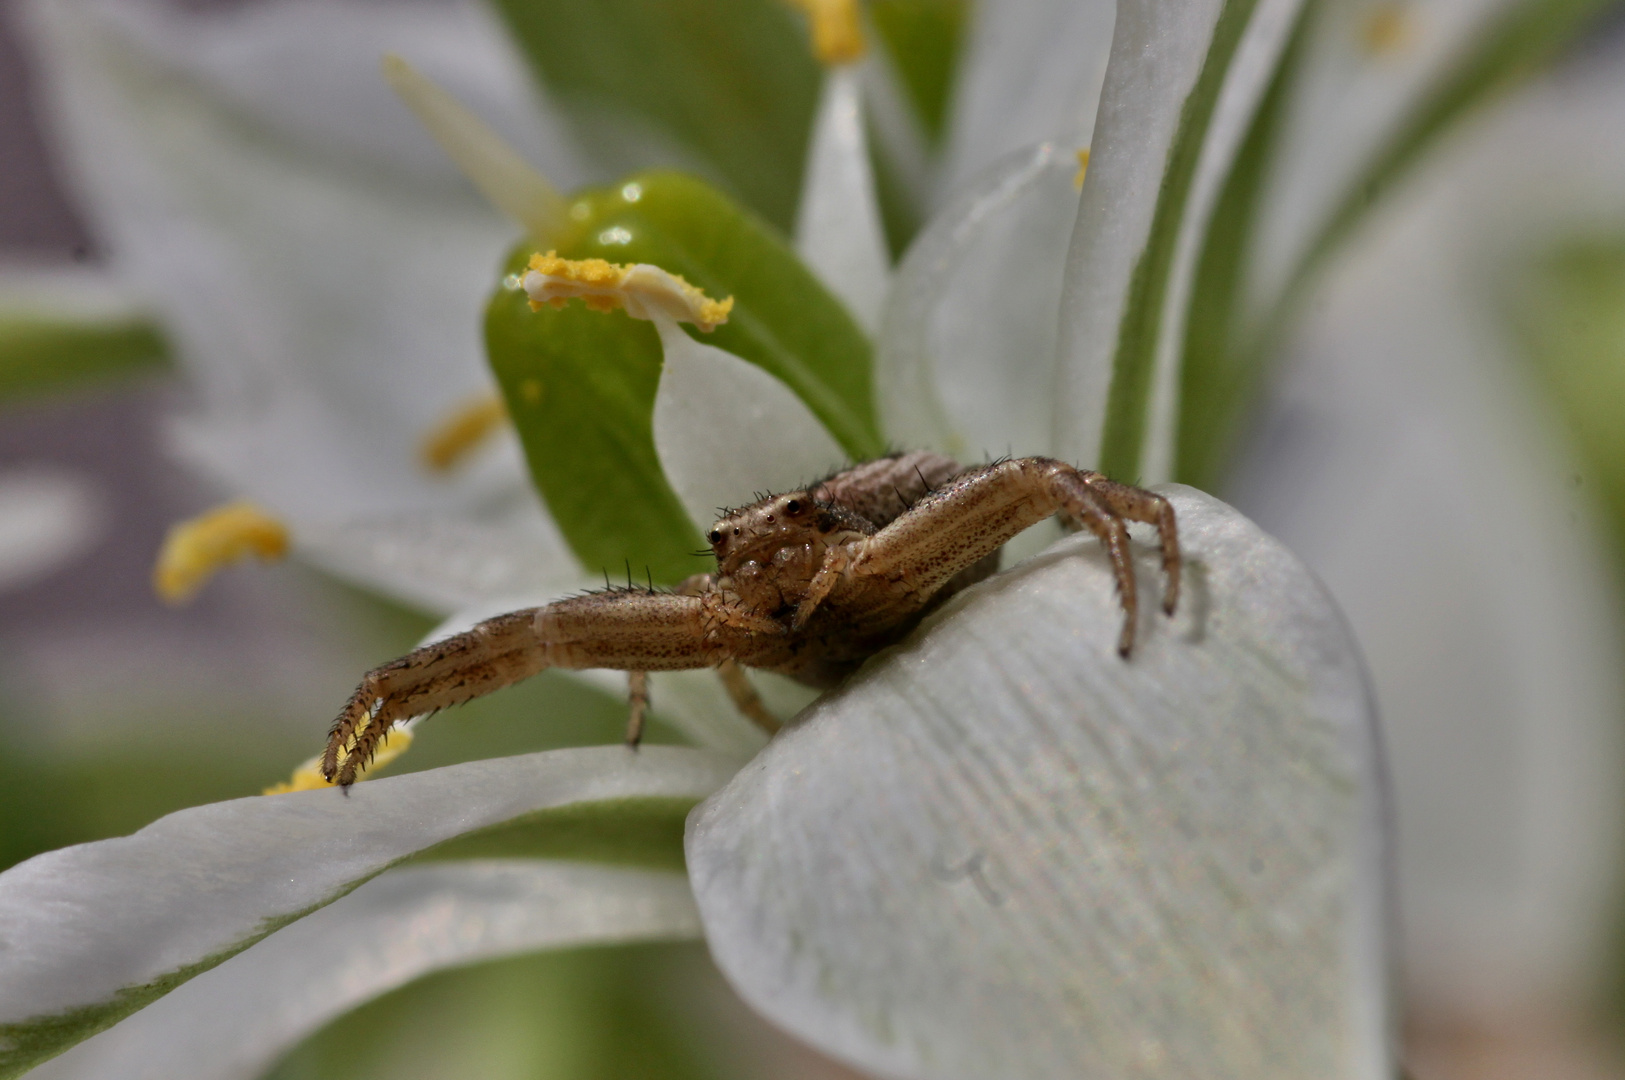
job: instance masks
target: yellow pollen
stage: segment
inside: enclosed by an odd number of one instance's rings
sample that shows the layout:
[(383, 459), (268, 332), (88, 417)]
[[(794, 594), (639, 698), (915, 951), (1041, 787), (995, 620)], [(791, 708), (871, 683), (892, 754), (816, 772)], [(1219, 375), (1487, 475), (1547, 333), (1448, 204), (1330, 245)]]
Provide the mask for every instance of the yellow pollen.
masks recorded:
[(648, 320), (659, 317), (690, 322), (707, 333), (726, 321), (734, 303), (732, 296), (717, 302), (679, 276), (649, 264), (619, 265), (601, 259), (569, 260), (551, 252), (533, 255), (522, 281), (533, 310), (540, 310), (545, 303), (561, 309), (569, 299), (580, 298), (590, 310), (606, 312), (622, 307), (630, 317)]
[(816, 59), (827, 67), (849, 64), (861, 58), (866, 50), (857, 0), (788, 0), (792, 4), (806, 13), (810, 22), (813, 52)]
[(171, 526), (160, 550), (153, 573), (154, 588), (162, 599), (171, 604), (188, 602), (219, 569), (253, 555), (264, 561), (280, 559), (285, 555), (289, 544), (289, 532), (283, 524), (248, 502), (234, 502)]
[[(331, 787), (335, 785), (326, 780), (321, 771), (321, 757), (318, 755), (301, 764), (292, 773), (289, 780), (267, 787), (262, 791), (262, 795), (272, 795)], [(358, 780), (369, 780), (382, 768), (401, 756), (412, 744), (413, 736), (409, 728), (397, 727), (392, 729), (377, 749), (369, 769), (359, 776)]]
[(1081, 190), (1085, 180), (1089, 164), (1091, 152), (1089, 146), (1075, 151), (1078, 163), (1078, 168), (1073, 181), (1075, 189)]
[(1370, 55), (1377, 57), (1393, 55), (1405, 49), (1414, 38), (1416, 29), (1414, 16), (1404, 3), (1385, 2), (1377, 5), (1369, 11), (1361, 28), (1361, 44)]
[(424, 436), (420, 448), (421, 460), (430, 471), (446, 473), (458, 467), (493, 434), (502, 428), (508, 418), (506, 407), (500, 395), (488, 394), (464, 402), (436, 423)]

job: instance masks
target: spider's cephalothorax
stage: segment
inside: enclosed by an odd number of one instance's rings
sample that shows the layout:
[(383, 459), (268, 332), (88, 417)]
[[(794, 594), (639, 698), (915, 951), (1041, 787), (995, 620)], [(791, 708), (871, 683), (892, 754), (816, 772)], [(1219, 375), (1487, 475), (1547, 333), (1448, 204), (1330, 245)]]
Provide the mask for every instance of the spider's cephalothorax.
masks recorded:
[(328, 779), (347, 785), (355, 779), (393, 723), (483, 695), (551, 667), (623, 669), (632, 673), (632, 716), (627, 740), (635, 744), (642, 731), (648, 671), (716, 667), (740, 709), (768, 728), (776, 727), (738, 666), (771, 669), (817, 687), (831, 686), (880, 649), (901, 639), (929, 611), (956, 591), (994, 572), (1003, 543), (1055, 513), (1100, 537), (1110, 556), (1125, 616), (1117, 647), (1125, 659), (1131, 654), (1138, 606), (1126, 521), (1156, 525), (1168, 582), (1163, 607), (1171, 615), (1177, 602), (1181, 567), (1173, 508), (1161, 496), (1049, 458), (1010, 459), (968, 470), (937, 453), (897, 454), (855, 466), (803, 490), (768, 497), (724, 515), (708, 534), (718, 570), (688, 579), (674, 591), (610, 589), (496, 617), (369, 672), (333, 725), (321, 766)]

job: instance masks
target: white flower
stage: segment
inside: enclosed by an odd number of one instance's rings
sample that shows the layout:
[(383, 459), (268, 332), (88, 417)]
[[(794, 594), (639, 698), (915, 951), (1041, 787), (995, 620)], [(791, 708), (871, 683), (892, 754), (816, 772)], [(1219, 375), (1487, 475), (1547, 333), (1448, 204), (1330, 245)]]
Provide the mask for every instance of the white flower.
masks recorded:
[[(822, 700), (738, 773), (751, 740), (696, 677), (656, 690), (704, 750), (598, 748), (500, 759), (333, 790), (219, 804), (174, 814), (132, 837), (50, 853), (1, 875), (0, 1063), (25, 1068), (156, 999), (157, 1003), (43, 1068), (40, 1075), (255, 1075), (281, 1048), (352, 1004), (437, 966), (552, 945), (694, 934), (698, 926), (743, 997), (780, 1024), (860, 1068), (895, 1076), (1379, 1076), (1391, 1073), (1381, 796), (1370, 698), (1357, 652), (1335, 606), (1292, 555), (1222, 503), (1174, 486), (1194, 587), (1176, 620), (1147, 615), (1142, 650), (1126, 665), (1111, 650), (1115, 603), (1099, 552), (1074, 538), (954, 601), (907, 643)], [(128, 154), (116, 171), (84, 167), (133, 276), (156, 283), (203, 383), (206, 407), (180, 435), (200, 463), (285, 516), (305, 554), (328, 567), (467, 618), (580, 580), (580, 569), (519, 479), (516, 454), (439, 489), (408, 473), (408, 443), (447, 404), (481, 385), (473, 342), (431, 338), (475, 310), (509, 231), (471, 202), (353, 166), (417, 153), (297, 96), (267, 99), (255, 82), (317, 17), (335, 54), (349, 33), (377, 54), (373, 21), (348, 8), (260, 10), (252, 36), (200, 29), (181, 52), (154, 33), (151, 12), (57, 1), (36, 12), (65, 61), (57, 99), (89, 162), (99, 142)], [(1325, 105), (1337, 65), (1305, 65), (1278, 98), (1266, 95), (1305, 9), (1287, 1), (1240, 5), (1124, 0), (1104, 68), (1106, 8), (1033, 2), (980, 9), (948, 136), (940, 210), (875, 306), (881, 267), (852, 71), (828, 77), (800, 220), (804, 253), (865, 325), (878, 325), (878, 404), (889, 438), (961, 454), (1045, 452), (1168, 478), (1184, 445), (1181, 346), (1217, 221), (1261, 115), (1285, 101)], [(836, 442), (801, 395), (747, 361), (662, 324), (666, 366), (651, 421), (662, 467), (692, 519), (704, 523), (718, 487), (782, 486), (828, 466)], [(544, 830), (563, 814), (615, 822), (677, 812), (710, 795), (688, 825), (695, 910), (676, 874), (513, 859), (388, 868), (436, 844), (519, 820)], [(1288, 181), (1307, 159), (1326, 210), (1297, 213), (1285, 262), (1244, 312), (1267, 330), (1344, 190), (1381, 150), (1334, 161), (1303, 136), (1273, 159)], [(1499, 12), (1465, 3), (1367, 125), (1371, 147), (1402, 134)], [(413, 60), (462, 56), (439, 79), (496, 80), (483, 114), (515, 117), (497, 37), (418, 11), (417, 40), (389, 44)], [(726, 397), (763, 432), (719, 457), (710, 410)], [(574, 179), (562, 136), (545, 127), (529, 144), (557, 180)], [(260, 138), (191, 89), (201, 79), (256, 114)], [(182, 202), (158, 170), (212, 162)], [(116, 102), (156, 119), (139, 137), (98, 111)], [(352, 218), (366, 266), (330, 263)], [(1094, 144), (1080, 206), (1072, 185), (1080, 137)], [(1312, 7), (1310, 53), (1340, 14)], [(241, 193), (287, 203), (266, 216), (242, 212)], [(295, 155), (298, 148), (351, 165), (349, 178)], [(907, 164), (906, 130), (886, 150)], [(886, 71), (866, 75), (883, 104)]]

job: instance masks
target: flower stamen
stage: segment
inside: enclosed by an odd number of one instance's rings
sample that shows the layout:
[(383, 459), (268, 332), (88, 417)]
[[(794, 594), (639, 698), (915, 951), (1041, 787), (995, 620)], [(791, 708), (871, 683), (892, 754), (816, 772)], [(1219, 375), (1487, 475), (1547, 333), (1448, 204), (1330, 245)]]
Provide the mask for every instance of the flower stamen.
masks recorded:
[(707, 333), (726, 321), (735, 301), (731, 296), (717, 302), (679, 276), (649, 264), (618, 265), (601, 259), (569, 260), (551, 252), (533, 255), (522, 281), (533, 310), (540, 310), (545, 303), (561, 309), (569, 299), (579, 298), (592, 310), (606, 312), (622, 307), (633, 318), (649, 320), (660, 318), (690, 322)]
[(289, 531), (282, 523), (251, 503), (241, 501), (228, 504), (172, 526), (165, 538), (154, 567), (153, 582), (156, 592), (168, 603), (177, 605), (189, 601), (218, 570), (252, 555), (264, 561), (278, 560), (286, 555), (289, 544)]
[[(288, 780), (265, 788), (261, 795), (272, 795), (338, 786), (333, 782), (327, 781), (321, 770), (321, 756), (319, 755), (304, 762), (294, 769)], [(368, 770), (357, 779), (364, 780), (373, 778), (378, 771), (402, 755), (412, 745), (413, 735), (409, 727), (403, 725), (391, 729), (377, 748)]]
[(463, 402), (438, 421), (423, 437), (420, 447), (421, 460), (429, 470), (439, 473), (449, 473), (467, 461), (472, 454), (508, 422), (506, 404), (498, 394), (486, 394)]
[(1384, 2), (1377, 5), (1369, 11), (1361, 27), (1361, 43), (1367, 53), (1374, 57), (1392, 56), (1404, 50), (1414, 38), (1416, 33), (1415, 17), (1405, 4), (1393, 2)]
[(813, 55), (825, 67), (841, 66), (858, 60), (865, 54), (867, 45), (862, 31), (858, 0), (788, 0), (791, 4), (806, 13), (810, 22)]

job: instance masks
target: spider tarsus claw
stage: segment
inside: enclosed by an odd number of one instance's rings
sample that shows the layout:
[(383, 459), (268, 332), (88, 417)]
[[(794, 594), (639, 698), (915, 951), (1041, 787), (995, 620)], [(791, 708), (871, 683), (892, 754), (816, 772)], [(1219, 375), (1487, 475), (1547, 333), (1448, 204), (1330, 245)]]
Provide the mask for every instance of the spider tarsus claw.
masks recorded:
[(1126, 660), (1130, 659), (1135, 642), (1135, 626), (1132, 616), (1126, 616), (1123, 628), (1120, 634), (1117, 651), (1122, 659)]

